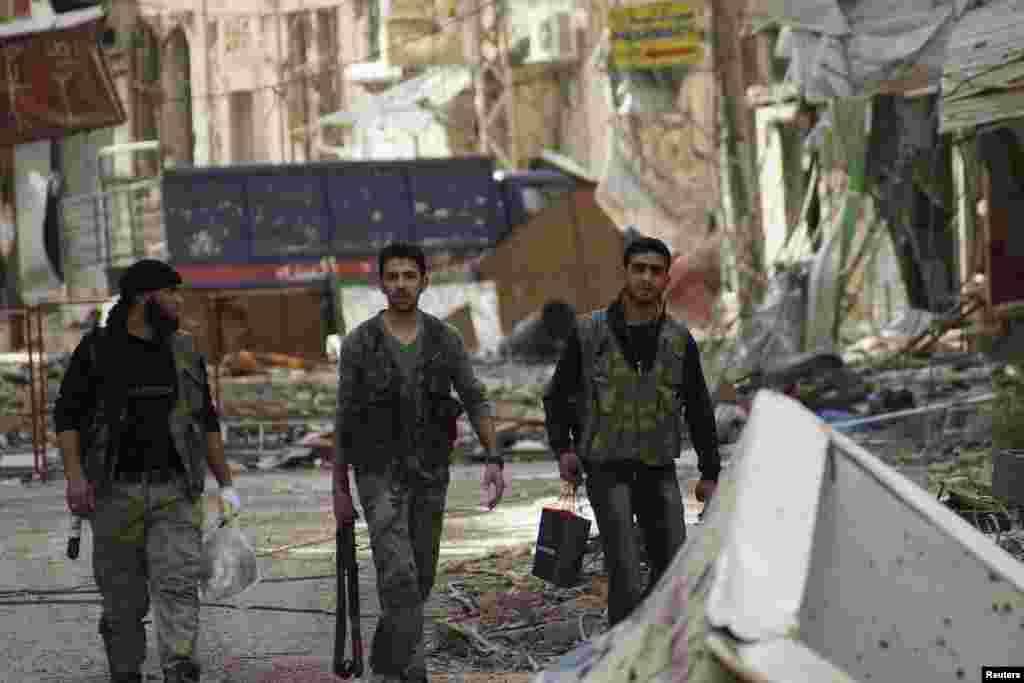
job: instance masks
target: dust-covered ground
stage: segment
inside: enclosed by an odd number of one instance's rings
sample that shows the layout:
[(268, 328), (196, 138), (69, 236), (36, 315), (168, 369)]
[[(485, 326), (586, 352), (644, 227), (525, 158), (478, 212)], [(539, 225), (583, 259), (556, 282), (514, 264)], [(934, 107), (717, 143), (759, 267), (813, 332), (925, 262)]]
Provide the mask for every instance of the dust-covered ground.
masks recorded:
[[(588, 636), (603, 626), (600, 558), (589, 554), (579, 588), (558, 592), (529, 575), (541, 506), (557, 502), (561, 488), (554, 462), (509, 463), (509, 489), (496, 511), (486, 512), (479, 508), (479, 465), (453, 465), (439, 578), (427, 611), (428, 662), (434, 671), (528, 669), (570, 649), (581, 637), (580, 622)], [(249, 472), (236, 477), (246, 505), (241, 524), (259, 555), (263, 580), (234, 600), (204, 607), (200, 647), (205, 681), (248, 681), (274, 657), (330, 658), (333, 648), (336, 585), (330, 470), (309, 469), (293, 471)], [(0, 658), (0, 680), (16, 682), (73, 681), (96, 683), (108, 680), (97, 624), (99, 609), (91, 573), (91, 536), (86, 525), (80, 559), (72, 561), (65, 557), (67, 521), (62, 481), (26, 484), (14, 479), (0, 482)], [(361, 521), (357, 527), (363, 635), (369, 645), (379, 608), (365, 527)], [(506, 633), (501, 654), (485, 655), (478, 646), (467, 645), (459, 631), (492, 629), (496, 620), (521, 630)], [(151, 680), (160, 680), (153, 636), (145, 669)], [(680, 460), (681, 487), (697, 472), (692, 455)], [(523, 625), (543, 639), (528, 646), (534, 663), (524, 656)], [(689, 498), (688, 517), (694, 522), (700, 504)], [(497, 594), (519, 595), (519, 603), (496, 601)], [(540, 599), (545, 608), (530, 612)]]

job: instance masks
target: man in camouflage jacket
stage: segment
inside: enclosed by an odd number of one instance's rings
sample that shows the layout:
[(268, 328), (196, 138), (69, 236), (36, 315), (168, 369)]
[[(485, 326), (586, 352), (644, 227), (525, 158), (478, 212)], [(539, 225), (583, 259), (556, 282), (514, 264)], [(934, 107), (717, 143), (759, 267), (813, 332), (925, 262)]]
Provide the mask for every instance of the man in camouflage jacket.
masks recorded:
[[(681, 455), (684, 413), (699, 460), (701, 479), (696, 490), (699, 501), (711, 499), (721, 469), (714, 413), (702, 371), (697, 344), (685, 326), (664, 313), (663, 299), (671, 258), (666, 244), (653, 238), (637, 238), (628, 245), (624, 257), (627, 283), (619, 299), (608, 307), (581, 318), (557, 366), (544, 398), (549, 443), (559, 459), (561, 479), (575, 484), (582, 463), (589, 500), (595, 512), (609, 576), (609, 623), (613, 626), (626, 618), (660, 577), (685, 541), (684, 511), (674, 461)], [(641, 569), (634, 530), (634, 514), (642, 530), (651, 572), (646, 592), (641, 584)]]
[(486, 504), (492, 509), (503, 495), (503, 461), (497, 449), (491, 412), (482, 383), (476, 378), (460, 335), (453, 327), (418, 309), (418, 301), (429, 280), (423, 251), (413, 244), (397, 243), (384, 248), (378, 258), (379, 277), (389, 308), (362, 324), (345, 337), (340, 351), (334, 489), (334, 506), (338, 524), (349, 523), (355, 518), (348, 477), (349, 465), (354, 471), (359, 497), (368, 526), (382, 612), (372, 644), (370, 662), (375, 682), (412, 681), (425, 683), (427, 677), (423, 646), (424, 605), (434, 585), (449, 476), (449, 461), (454, 440), (454, 424), (463, 407), (451, 394), (453, 384), (488, 455), (482, 477)]
[(190, 336), (178, 333), (181, 277), (163, 262), (145, 259), (128, 268), (120, 279), (120, 299), (111, 312), (106, 326), (90, 332), (74, 351), (55, 406), (55, 423), (67, 481), (67, 502), (71, 513), (90, 520), (93, 536), (93, 570), (103, 602), (99, 628), (106, 651), (113, 683), (141, 682), (146, 649), (145, 618), (152, 604), (159, 655), (166, 683), (198, 683), (200, 674), (196, 649), (199, 622), (203, 509), (202, 499), (208, 466), (221, 486), (221, 500), (226, 519), (237, 515), (240, 505), (224, 455), (218, 416), (211, 399), (204, 358), (193, 349)]

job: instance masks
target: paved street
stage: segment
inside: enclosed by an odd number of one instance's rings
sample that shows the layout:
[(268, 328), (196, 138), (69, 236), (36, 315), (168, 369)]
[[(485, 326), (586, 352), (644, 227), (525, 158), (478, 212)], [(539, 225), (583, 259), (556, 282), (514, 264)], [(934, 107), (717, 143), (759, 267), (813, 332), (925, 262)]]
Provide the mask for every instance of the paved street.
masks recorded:
[[(90, 532), (84, 532), (81, 558), (73, 562), (64, 558), (67, 516), (64, 506), (62, 481), (25, 486), (16, 480), (0, 481), (0, 596), (5, 604), (0, 604), (0, 680), (22, 683), (55, 682), (106, 683), (106, 667), (96, 626), (99, 610), (92, 587)], [(299, 582), (261, 583), (234, 602), (249, 609), (204, 608), (200, 658), (205, 668), (204, 681), (256, 681), (272, 656), (330, 657), (333, 647), (334, 619), (328, 614), (265, 612), (262, 607), (321, 610), (324, 597), (334, 595), (334, 579)], [(326, 470), (320, 478), (307, 472), (271, 472), (241, 474), (237, 483), (244, 496), (248, 512), (313, 512), (330, 508), (330, 476)], [(534, 540), (540, 506), (534, 501), (505, 503), (494, 513), (483, 516), (496, 544), (510, 545)], [(365, 640), (369, 640), (378, 608), (372, 566), (364, 558), (361, 565), (361, 592)], [(557, 478), (554, 462), (508, 464), (513, 483), (531, 478)], [(455, 466), (452, 480), (479, 478), (480, 466)], [(152, 680), (160, 680), (153, 637), (145, 668)], [(697, 475), (691, 458), (685, 456), (678, 462), (681, 483)], [(80, 594), (22, 595), (22, 591), (67, 591), (81, 587)], [(64, 603), (11, 605), (12, 600), (35, 600), (41, 597)], [(446, 558), (467, 551), (458, 542), (443, 547)], [(310, 556), (331, 552), (330, 546), (306, 549)], [(696, 509), (691, 499), (687, 517), (694, 518)], [(468, 550), (474, 553), (488, 549), (480, 546)]]

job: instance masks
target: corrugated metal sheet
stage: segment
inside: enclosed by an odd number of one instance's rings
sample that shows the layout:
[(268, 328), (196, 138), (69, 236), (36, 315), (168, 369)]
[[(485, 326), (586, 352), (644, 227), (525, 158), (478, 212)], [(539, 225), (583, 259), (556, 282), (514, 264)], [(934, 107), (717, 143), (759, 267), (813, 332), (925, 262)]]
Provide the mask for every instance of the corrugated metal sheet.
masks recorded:
[(944, 132), (974, 127), (999, 120), (1024, 116), (1024, 90), (1020, 89), (1024, 75), (1024, 0), (1002, 0), (968, 12), (963, 16), (954, 29), (947, 51), (947, 58), (943, 73), (940, 131)]
[(895, 82), (915, 83), (917, 87), (939, 84), (947, 46), (957, 20), (975, 0), (862, 0), (858, 2), (831, 0), (768, 0), (763, 7), (753, 10), (760, 20), (776, 21), (786, 29), (780, 37), (776, 54), (791, 60), (786, 79), (797, 84), (809, 100), (819, 101), (831, 98), (869, 95), (888, 88)]

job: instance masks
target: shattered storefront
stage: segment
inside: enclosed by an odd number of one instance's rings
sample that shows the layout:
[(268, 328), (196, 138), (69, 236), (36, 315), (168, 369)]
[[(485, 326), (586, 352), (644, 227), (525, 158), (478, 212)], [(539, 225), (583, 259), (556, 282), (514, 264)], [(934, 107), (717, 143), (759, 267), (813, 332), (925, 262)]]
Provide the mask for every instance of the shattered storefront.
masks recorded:
[(994, 318), (1012, 318), (1020, 302), (1024, 301), (1024, 288), (1019, 277), (1024, 270), (1024, 239), (1013, 222), (1024, 194), (1024, 93), (1019, 88), (1019, 80), (1024, 72), (1024, 57), (1019, 50), (1024, 34), (1024, 19), (1018, 3), (1004, 0), (987, 4), (966, 14), (957, 26), (950, 41), (942, 82), (938, 116), (940, 132), (953, 139), (955, 145), (954, 162), (955, 180), (960, 198), (957, 208), (960, 247), (959, 256), (961, 278), (966, 282), (979, 273), (984, 277), (983, 295)]
[[(869, 180), (871, 150), (878, 116), (867, 97), (832, 100), (827, 106), (811, 110), (810, 118), (800, 123), (800, 116), (781, 124), (800, 133), (797, 155), (772, 155), (758, 149), (762, 171), (760, 191), (769, 205), (790, 191), (779, 179), (797, 173), (805, 180), (800, 190), (799, 209), (791, 221), (776, 222), (768, 211), (765, 215), (766, 242), (774, 245), (766, 293), (729, 357), (721, 365), (731, 377), (759, 371), (774, 358), (806, 352), (839, 352), (848, 333), (877, 334), (906, 307), (908, 298), (900, 273), (900, 242), (894, 237), (908, 233), (902, 222), (895, 225), (902, 233), (888, 227), (882, 205)], [(764, 182), (774, 176), (778, 183)]]
[(781, 25), (776, 55), (789, 61), (786, 81), (797, 85), (801, 97), (813, 104), (827, 103), (829, 110), (869, 102), (870, 131), (861, 184), (851, 177), (851, 183), (870, 195), (889, 232), (910, 308), (942, 315), (959, 315), (968, 300), (979, 295), (975, 280), (982, 284), (980, 293), (987, 306), (1005, 306), (1024, 297), (1015, 275), (1022, 269), (1007, 220), (1019, 190), (1017, 121), (1024, 112), (1024, 96), (1017, 88), (1022, 61), (1017, 50), (1024, 28), (1018, 3), (1008, 0), (984, 3), (971, 0), (892, 2), (877, 0), (841, 3), (834, 0), (770, 1), (757, 4), (756, 17), (762, 26)]
[[(126, 114), (115, 86), (100, 39), (105, 27), (105, 11), (96, 7), (55, 14), (48, 3), (34, 3), (32, 17), (13, 18), (0, 26), (0, 85), (6, 94), (0, 102), (0, 145), (4, 159), (0, 164), (0, 290), (0, 306), (33, 305), (49, 299), (62, 299), (66, 293), (59, 234), (58, 199), (62, 182), (58, 172), (60, 141), (77, 133), (118, 126), (126, 120)], [(54, 315), (45, 316), (49, 332), (56, 335), (65, 322)], [(20, 335), (11, 332), (11, 345), (20, 345)], [(3, 319), (0, 327), (7, 327), (11, 320)]]

